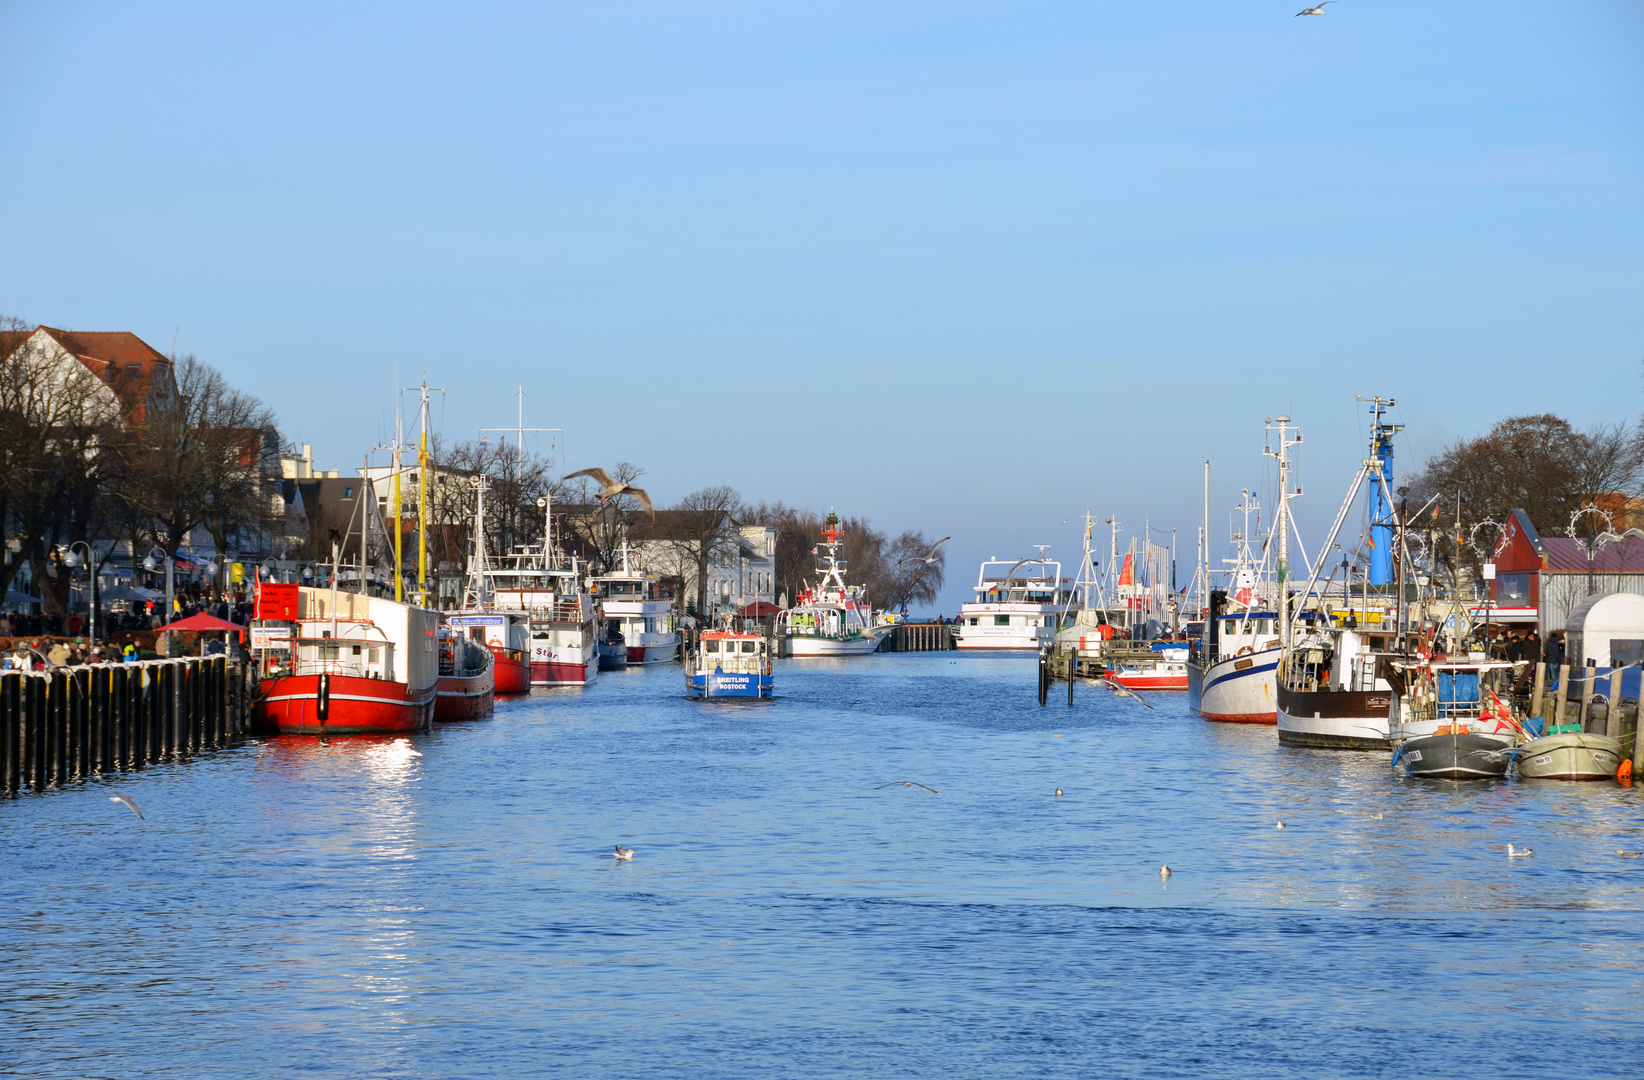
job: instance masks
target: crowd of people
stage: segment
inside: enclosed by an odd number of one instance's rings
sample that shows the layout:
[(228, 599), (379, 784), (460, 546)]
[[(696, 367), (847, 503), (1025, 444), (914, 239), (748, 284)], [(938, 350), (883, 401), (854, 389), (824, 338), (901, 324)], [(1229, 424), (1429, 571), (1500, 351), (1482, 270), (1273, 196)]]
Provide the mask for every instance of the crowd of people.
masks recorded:
[[(164, 601), (141, 604), (120, 612), (99, 612), (94, 625), (80, 612), (60, 614), (0, 613), (0, 641), (15, 639), (9, 648), (0, 652), (0, 670), (41, 670), (95, 663), (134, 662), (143, 658), (143, 646), (137, 635), (163, 631), (169, 622), (182, 620), (196, 614), (205, 614), (240, 625), (247, 625), (252, 611), (249, 603), (233, 604), (203, 596), (179, 596), (174, 604), (173, 619), (166, 620)], [(220, 640), (206, 643), (207, 654), (224, 652), (225, 646)], [(89, 638), (94, 628), (97, 640)]]

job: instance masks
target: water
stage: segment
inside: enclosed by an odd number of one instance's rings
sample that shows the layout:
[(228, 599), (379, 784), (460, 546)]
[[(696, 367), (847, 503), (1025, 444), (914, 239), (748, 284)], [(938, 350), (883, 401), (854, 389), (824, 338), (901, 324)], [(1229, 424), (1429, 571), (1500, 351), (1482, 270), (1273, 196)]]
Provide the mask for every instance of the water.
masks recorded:
[[(944, 654), (780, 663), (774, 702), (687, 702), (677, 667), (607, 674), (591, 690), (543, 693), (417, 740), (265, 740), (188, 764), (0, 805), (0, 1074), (86, 1077), (943, 1076), (1030, 1077), (1631, 1076), (1644, 1028), (1644, 863), (1614, 853), (1644, 848), (1639, 792), (1611, 785), (1418, 783), (1393, 776), (1383, 755), (1280, 750), (1272, 730), (1207, 724), (1188, 714), (1182, 695), (1155, 694), (1156, 712), (1081, 684), (1075, 704), (1035, 705), (1032, 659)], [(142, 823), (106, 795), (128, 791), (149, 815)], [(616, 842), (638, 849), (632, 864), (609, 857)], [(1508, 861), (1508, 841), (1536, 854)]]

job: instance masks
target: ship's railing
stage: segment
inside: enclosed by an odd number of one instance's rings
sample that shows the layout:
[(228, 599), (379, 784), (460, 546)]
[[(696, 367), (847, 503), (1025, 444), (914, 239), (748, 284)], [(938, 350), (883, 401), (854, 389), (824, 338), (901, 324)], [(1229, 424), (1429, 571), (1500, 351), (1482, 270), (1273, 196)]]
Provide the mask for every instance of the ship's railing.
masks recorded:
[(592, 604), (582, 597), (572, 600), (558, 600), (551, 604), (531, 607), (530, 618), (533, 625), (551, 622), (582, 622), (592, 617)]

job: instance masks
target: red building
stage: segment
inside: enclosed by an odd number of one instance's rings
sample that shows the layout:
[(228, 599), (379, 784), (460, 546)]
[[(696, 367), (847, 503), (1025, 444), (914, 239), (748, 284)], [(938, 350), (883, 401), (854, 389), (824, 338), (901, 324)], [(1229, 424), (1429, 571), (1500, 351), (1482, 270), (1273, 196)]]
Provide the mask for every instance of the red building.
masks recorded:
[(1591, 566), (1585, 541), (1565, 536), (1541, 536), (1522, 509), (1515, 509), (1507, 520), (1495, 559), (1496, 577), (1491, 586), (1493, 622), (1534, 622), (1540, 635), (1563, 628), (1570, 610), (1591, 593), (1626, 592), (1644, 594), (1644, 531), (1630, 529), (1616, 537), (1595, 542)]

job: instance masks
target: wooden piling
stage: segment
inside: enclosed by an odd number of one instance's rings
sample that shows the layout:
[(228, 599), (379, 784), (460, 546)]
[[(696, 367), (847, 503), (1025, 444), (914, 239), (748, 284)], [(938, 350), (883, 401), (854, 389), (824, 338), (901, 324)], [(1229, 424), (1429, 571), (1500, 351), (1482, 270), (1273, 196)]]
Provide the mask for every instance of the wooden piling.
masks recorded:
[(1564, 710), (1568, 699), (1568, 680), (1570, 665), (1566, 663), (1560, 665), (1559, 670), (1558, 684), (1554, 702), (1554, 725), (1560, 727), (1563, 723)]
[(1542, 713), (1543, 700), (1545, 688), (1546, 663), (1539, 661), (1535, 664), (1531, 706), (1530, 712), (1532, 716), (1540, 717)]
[(1618, 666), (1612, 666), (1609, 678), (1608, 703), (1605, 734), (1609, 737), (1619, 739), (1621, 734), (1620, 700), (1621, 670)]
[(1593, 694), (1596, 668), (1593, 660), (1589, 658), (1584, 666), (1583, 673), (1580, 707), (1578, 721), (1582, 733), (1587, 730), (1588, 711)]
[(22, 673), (8, 673), (0, 676), (0, 794), (11, 796), (17, 794), (21, 768), (19, 749), (19, 725), (21, 717), (20, 693), (22, 680)]

